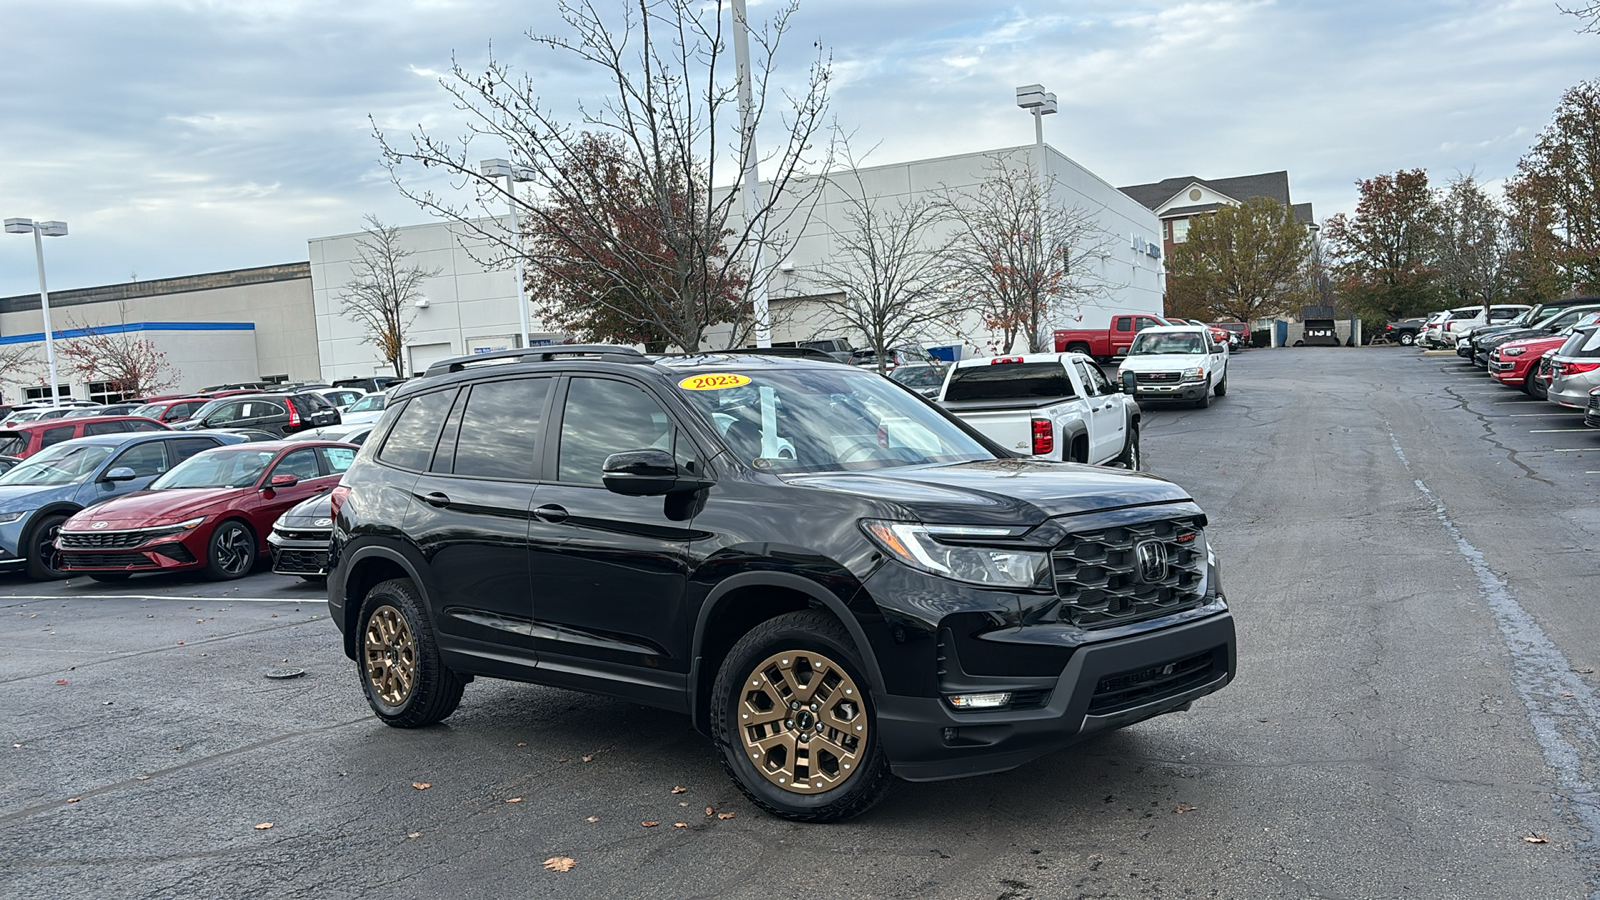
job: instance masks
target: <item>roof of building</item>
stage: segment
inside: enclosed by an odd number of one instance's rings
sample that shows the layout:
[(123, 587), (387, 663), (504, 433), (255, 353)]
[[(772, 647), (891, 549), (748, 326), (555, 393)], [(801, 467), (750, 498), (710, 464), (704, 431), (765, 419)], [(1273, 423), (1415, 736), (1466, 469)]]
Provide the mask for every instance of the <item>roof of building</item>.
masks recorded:
[(1222, 179), (1203, 179), (1193, 175), (1169, 178), (1155, 183), (1127, 186), (1118, 189), (1151, 210), (1158, 209), (1192, 184), (1198, 184), (1241, 202), (1257, 197), (1270, 197), (1285, 205), (1290, 205), (1288, 172), (1286, 170)]
[[(137, 298), (311, 278), (309, 261), (282, 264), (168, 278), (65, 290), (52, 290), (49, 295), (52, 307), (130, 300)], [(37, 293), (0, 298), (0, 312), (16, 312), (40, 309), (40, 299)]]

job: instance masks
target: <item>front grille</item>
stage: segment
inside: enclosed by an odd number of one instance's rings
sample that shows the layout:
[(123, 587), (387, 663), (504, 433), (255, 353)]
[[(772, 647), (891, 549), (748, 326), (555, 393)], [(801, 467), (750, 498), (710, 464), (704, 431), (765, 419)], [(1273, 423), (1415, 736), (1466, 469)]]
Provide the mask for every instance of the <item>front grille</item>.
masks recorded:
[(58, 534), (58, 546), (62, 549), (112, 549), (137, 547), (151, 538), (149, 530), (136, 530), (134, 531), (101, 531), (97, 532), (63, 531)]
[(1591, 394), (1587, 406), (1587, 410), (1592, 411), (1600, 411), (1600, 395)]
[[(1109, 627), (1199, 606), (1204, 598), (1205, 545), (1198, 519), (1184, 518), (1113, 527), (1070, 535), (1051, 553), (1057, 595), (1062, 599), (1061, 617), (1082, 628)], [(1147, 573), (1141, 573), (1136, 548), (1148, 541), (1154, 541), (1165, 551), (1167, 564), (1160, 576), (1146, 580)]]
[(82, 569), (97, 569), (156, 568), (155, 564), (145, 553), (85, 553), (63, 552), (61, 556), (61, 568), (65, 570)]
[(1214, 680), (1221, 675), (1224, 661), (1218, 658), (1222, 648), (1214, 649), (1174, 662), (1104, 677), (1097, 684), (1088, 708), (1089, 715), (1108, 715), (1178, 695)]
[(293, 541), (308, 541), (327, 542), (331, 541), (331, 529), (306, 529), (288, 530), (275, 527), (273, 530), (280, 540)]
[(1136, 376), (1136, 383), (1149, 384), (1170, 384), (1179, 382), (1182, 378), (1179, 372), (1138, 372)]
[(329, 555), (326, 551), (282, 550), (277, 555), (273, 570), (282, 574), (321, 574), (326, 573)]

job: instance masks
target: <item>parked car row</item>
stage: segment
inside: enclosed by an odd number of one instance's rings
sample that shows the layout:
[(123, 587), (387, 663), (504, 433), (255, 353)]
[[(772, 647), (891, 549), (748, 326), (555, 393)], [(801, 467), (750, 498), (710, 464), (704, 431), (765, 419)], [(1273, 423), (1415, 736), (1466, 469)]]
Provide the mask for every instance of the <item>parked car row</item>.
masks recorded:
[(1586, 423), (1600, 427), (1600, 299), (1586, 298), (1532, 308), (1524, 319), (1529, 327), (1510, 326), (1478, 331), (1458, 345), (1457, 354), (1484, 368), (1493, 381), (1584, 414)]

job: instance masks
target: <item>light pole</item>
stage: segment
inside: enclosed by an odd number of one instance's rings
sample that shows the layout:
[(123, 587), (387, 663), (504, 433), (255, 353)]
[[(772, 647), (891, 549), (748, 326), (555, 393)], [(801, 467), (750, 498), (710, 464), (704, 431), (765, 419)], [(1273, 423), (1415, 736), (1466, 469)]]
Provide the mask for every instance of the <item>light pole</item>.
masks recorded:
[(1044, 115), (1055, 114), (1057, 110), (1057, 98), (1054, 93), (1046, 92), (1041, 84), (1032, 84), (1016, 88), (1016, 105), (1031, 112), (1035, 118), (1036, 134), (1036, 148), (1040, 178), (1042, 183), (1045, 173), (1044, 145), (1042, 127), (1042, 119)]
[(763, 348), (772, 346), (764, 256), (764, 224), (759, 217), (757, 157), (748, 42), (748, 19), (745, 0), (732, 0), (734, 46), (738, 86), (738, 95), (743, 152), (741, 181), (746, 223), (753, 237), (753, 258), (751, 271), (756, 332), (756, 345)]
[(53, 344), (54, 337), (50, 317), (50, 310), (42, 246), (42, 236), (65, 236), (68, 232), (66, 223), (58, 221), (46, 221), (38, 222), (25, 218), (11, 218), (4, 221), (5, 233), (32, 233), (35, 241), (36, 257), (45, 339), (45, 345), (52, 406), (58, 406), (60, 400), (57, 387), (57, 374)]
[(506, 178), (512, 230), (517, 248), (515, 272), (522, 348), (527, 349), (531, 342), (530, 324), (524, 286), (522, 244), (515, 192), (515, 183), (535, 180), (533, 170), (528, 167), (515, 165), (505, 159), (493, 158), (480, 161), (480, 173), (487, 178)]

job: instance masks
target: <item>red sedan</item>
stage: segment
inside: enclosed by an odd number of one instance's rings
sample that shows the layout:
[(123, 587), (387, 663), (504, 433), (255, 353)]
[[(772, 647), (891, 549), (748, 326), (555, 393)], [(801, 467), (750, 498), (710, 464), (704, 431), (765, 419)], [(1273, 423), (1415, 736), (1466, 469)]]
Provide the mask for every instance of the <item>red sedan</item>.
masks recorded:
[(118, 581), (140, 572), (202, 570), (215, 579), (233, 579), (249, 574), (268, 548), (264, 539), (279, 516), (293, 505), (334, 488), (360, 448), (350, 444), (322, 441), (277, 441), (228, 446), (195, 455), (161, 476), (147, 489), (88, 508), (63, 523), (57, 541), (63, 572), (83, 572), (100, 581)]

